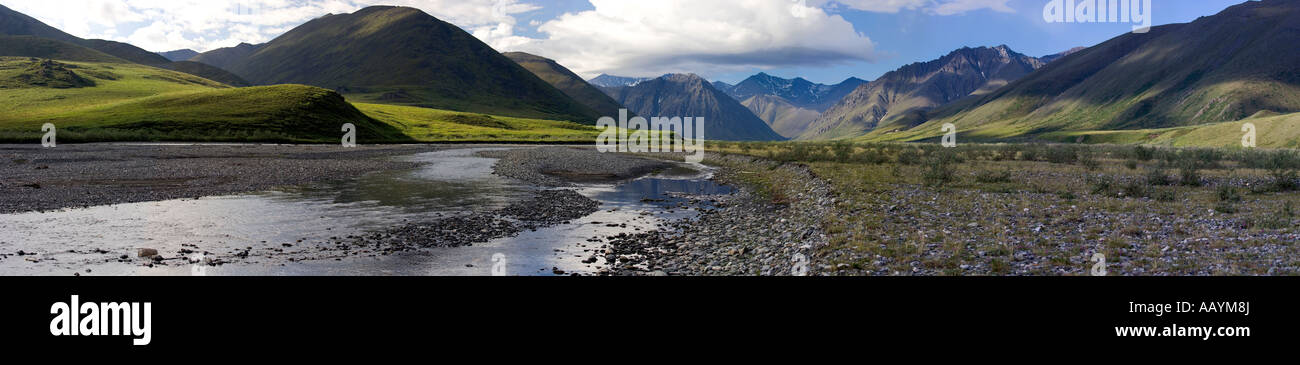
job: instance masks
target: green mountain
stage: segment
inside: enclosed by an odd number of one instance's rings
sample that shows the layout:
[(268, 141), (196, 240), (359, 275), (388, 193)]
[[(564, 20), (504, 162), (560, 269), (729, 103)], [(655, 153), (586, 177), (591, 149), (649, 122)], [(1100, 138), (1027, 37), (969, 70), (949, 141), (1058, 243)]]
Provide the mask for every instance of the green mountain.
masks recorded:
[(16, 36), (0, 35), (0, 57), (6, 56), (11, 57), (30, 57), (74, 61), (117, 63), (128, 63), (128, 61), (88, 48), (65, 42), (30, 35)]
[(155, 66), (170, 70), (201, 76), (205, 78), (232, 86), (241, 87), (252, 86), (251, 83), (236, 75), (223, 69), (203, 63), (191, 61), (178, 61)]
[(604, 116), (617, 116), (619, 111), (623, 106), (573, 72), (553, 60), (546, 58), (522, 52), (508, 52), (504, 55), (572, 98), (592, 109)]
[(305, 23), (263, 45), (246, 58), (230, 66), (229, 70), (257, 84), (301, 83), (336, 90), (356, 101), (419, 106), (511, 116), (567, 120), (593, 124), (600, 114), (574, 100), (460, 28), (437, 19), (417, 9), (404, 7), (374, 6), (350, 14), (328, 15)]
[(1246, 2), (1189, 23), (1159, 26), (1144, 34), (1129, 33), (1054, 61), (1043, 68), (996, 91), (928, 113), (930, 121), (917, 127), (888, 134), (874, 132), (866, 138), (877, 140), (921, 140), (940, 135), (940, 125), (953, 122), (968, 140), (1017, 139), (1070, 135), (1084, 137), (1073, 141), (1088, 141), (1094, 133), (1082, 132), (1176, 128), (1238, 121), (1260, 113), (1289, 114), (1300, 110), (1300, 52), (1294, 52), (1300, 41), (1300, 2), (1276, 0)]
[(240, 43), (238, 46), (221, 48), (202, 53), (190, 58), (189, 60), (215, 66), (223, 69), (230, 70), (232, 66), (242, 62), (258, 50), (263, 45), (254, 45), (246, 43)]
[(638, 115), (647, 117), (704, 117), (705, 138), (712, 140), (757, 141), (785, 140), (762, 120), (744, 106), (729, 96), (713, 87), (710, 82), (694, 74), (671, 74), (658, 78), (640, 82), (632, 86), (617, 88), (605, 88), (622, 104)]
[[(230, 73), (216, 68), (203, 65), (181, 64), (177, 65), (164, 56), (144, 50), (129, 44), (105, 40), (79, 38), (47, 25), (31, 17), (0, 5), (0, 35), (17, 36), (33, 36), (85, 47), (117, 58), (125, 61), (175, 70), (215, 80), (235, 82), (231, 85), (247, 85), (248, 83)], [(29, 56), (10, 50), (5, 50), (0, 52), (12, 56)], [(32, 55), (34, 57), (44, 57)]]
[[(133, 63), (62, 61), (24, 57), (0, 57), (0, 99), (13, 108), (0, 115), (0, 141), (39, 141), (43, 123), (54, 123), (59, 129), (59, 140), (69, 142), (127, 140), (255, 141), (333, 142), (338, 140), (342, 123), (354, 123), (358, 128), (358, 138), (362, 140), (402, 141), (410, 140), (394, 127), (375, 120), (362, 113), (333, 91), (302, 85), (281, 85), (265, 87), (235, 88), (196, 76)], [(25, 37), (48, 42), (54, 41), (32, 37)]]
[(860, 86), (824, 112), (799, 138), (805, 140), (824, 140), (859, 136), (874, 131), (907, 128), (925, 121), (925, 111), (974, 95), (986, 94), (1043, 66), (1042, 62), (1035, 58), (1014, 52), (1004, 45), (999, 47), (962, 48), (935, 60), (910, 64), (885, 74), (878, 79)]
[(186, 61), (198, 55), (199, 53), (193, 50), (189, 49), (181, 49), (165, 52), (158, 52), (158, 54), (174, 62)]

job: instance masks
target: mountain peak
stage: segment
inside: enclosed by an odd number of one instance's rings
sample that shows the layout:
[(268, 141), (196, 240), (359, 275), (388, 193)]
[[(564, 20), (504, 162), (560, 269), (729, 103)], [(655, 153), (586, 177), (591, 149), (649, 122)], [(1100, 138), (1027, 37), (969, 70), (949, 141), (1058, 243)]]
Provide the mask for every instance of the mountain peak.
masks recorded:
[(336, 90), (357, 101), (421, 106), (517, 117), (564, 120), (592, 123), (599, 116), (597, 112), (573, 99), (464, 30), (413, 8), (374, 5), (352, 13), (314, 19), (281, 35), (230, 66), (231, 71), (251, 81), (261, 84), (298, 83)]

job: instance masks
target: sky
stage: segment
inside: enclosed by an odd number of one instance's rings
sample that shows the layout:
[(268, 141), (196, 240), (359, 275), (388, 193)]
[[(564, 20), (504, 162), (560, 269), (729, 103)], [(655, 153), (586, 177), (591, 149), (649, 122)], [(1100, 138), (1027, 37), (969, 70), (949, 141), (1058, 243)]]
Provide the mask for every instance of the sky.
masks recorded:
[[(1048, 22), (1044, 13), (1052, 1), (1089, 2), (1093, 0), (494, 0), (0, 0), (2, 4), (76, 36), (122, 41), (156, 52), (189, 48), (200, 52), (240, 44), (266, 42), (309, 20), (327, 14), (349, 13), (370, 5), (413, 6), (464, 29), (499, 51), (524, 51), (554, 59), (587, 79), (602, 73), (624, 76), (650, 77), (670, 73), (696, 73), (710, 79), (734, 83), (760, 71), (785, 78), (802, 77), (815, 82), (833, 84), (854, 76), (868, 81), (906, 64), (936, 59), (958, 48), (1005, 45), (1020, 53), (1040, 57), (1080, 46), (1091, 46), (1135, 29), (1135, 22)], [(1151, 0), (1151, 25), (1188, 22), (1215, 13), (1245, 0)]]

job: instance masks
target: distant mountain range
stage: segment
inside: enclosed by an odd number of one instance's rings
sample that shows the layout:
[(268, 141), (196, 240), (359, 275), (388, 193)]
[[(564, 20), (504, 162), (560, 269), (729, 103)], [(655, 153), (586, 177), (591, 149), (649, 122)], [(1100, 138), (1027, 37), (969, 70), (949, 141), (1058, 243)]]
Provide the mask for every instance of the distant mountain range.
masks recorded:
[(624, 77), (607, 75), (608, 74), (602, 74), (588, 81), (589, 83), (598, 87), (606, 88), (630, 86), (633, 86), (641, 82), (652, 79), (653, 78)]
[(1153, 128), (1175, 128), (1231, 122), (1258, 115), (1273, 115), (1300, 112), (1300, 52), (1295, 51), (1300, 41), (1300, 1), (1267, 0), (1246, 2), (1189, 23), (1159, 26), (1144, 34), (1128, 33), (1064, 57), (996, 91), (965, 100), (927, 113), (925, 124), (891, 133), (876, 131), (866, 137), (873, 140), (921, 140), (937, 137), (942, 123), (954, 123), (968, 138), (995, 140), (1035, 138), (1057, 139), (1069, 136), (1071, 143), (1099, 135), (1095, 131), (1135, 130), (1153, 138), (1162, 132)]
[(713, 82), (713, 86), (739, 101), (784, 137), (793, 138), (801, 135), (810, 124), (825, 110), (866, 81), (856, 78), (850, 78), (838, 84), (830, 85), (814, 83), (802, 78), (786, 79), (759, 72), (735, 85), (731, 85), (720, 81)]
[(1073, 54), (1083, 50), (1088, 47), (1075, 47), (1063, 52), (1055, 54), (1044, 56), (1038, 59), (1045, 63), (1050, 63), (1062, 58)]
[(191, 61), (199, 62), (215, 66), (224, 69), (229, 69), (237, 63), (241, 62), (246, 59), (259, 49), (262, 45), (254, 45), (246, 43), (242, 43), (233, 47), (226, 47), (213, 50), (199, 54), (189, 59)]
[(165, 52), (158, 52), (158, 54), (172, 61), (186, 61), (191, 59), (199, 54), (198, 52), (190, 49), (182, 49), (180, 50), (176, 50)]
[(989, 93), (1042, 67), (1044, 63), (1039, 59), (1014, 52), (1005, 46), (958, 49), (936, 60), (911, 64), (885, 74), (877, 80), (860, 86), (823, 113), (798, 139), (821, 140), (859, 136), (878, 129), (908, 128), (925, 121), (924, 112), (969, 96)]
[(592, 109), (604, 116), (617, 116), (623, 106), (606, 94), (554, 60), (522, 52), (508, 52), (503, 54), (570, 97)]
[[(736, 99), (743, 101), (759, 95), (768, 95), (780, 97), (791, 104), (799, 107), (823, 111), (867, 81), (853, 77), (834, 85), (817, 84), (802, 78), (786, 79), (763, 73), (759, 73), (748, 78), (733, 86), (719, 89)], [(715, 82), (715, 87), (728, 85)]]
[(721, 91), (714, 88), (710, 82), (694, 74), (670, 74), (657, 78), (638, 82), (631, 86), (613, 87), (601, 87), (616, 100), (638, 115), (650, 117), (705, 117), (705, 135), (707, 139), (742, 141), (765, 141), (786, 139), (774, 131), (762, 120), (744, 106)]

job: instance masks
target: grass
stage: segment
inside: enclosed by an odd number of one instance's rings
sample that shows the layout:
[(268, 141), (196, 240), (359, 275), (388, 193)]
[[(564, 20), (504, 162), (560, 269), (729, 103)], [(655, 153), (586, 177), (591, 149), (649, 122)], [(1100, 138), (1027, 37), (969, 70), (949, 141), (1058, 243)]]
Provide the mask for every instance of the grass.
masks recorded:
[(333, 91), (302, 85), (281, 85), (261, 87), (235, 88), (191, 75), (136, 64), (37, 60), (29, 58), (0, 57), (0, 99), (14, 107), (0, 116), (0, 142), (36, 143), (42, 137), (41, 124), (50, 123), (57, 125), (59, 142), (144, 141), (217, 141), (335, 143), (340, 140), (344, 122), (358, 126), (358, 143), (440, 142), (592, 143), (599, 132), (595, 127), (560, 121), (508, 117), (407, 106), (349, 103)]
[(570, 122), (496, 116), (408, 106), (358, 103), (353, 103), (357, 108), (366, 114), (419, 142), (478, 142), (483, 141), (528, 143), (532, 142), (589, 143), (593, 142), (600, 131), (594, 127)]
[[(1300, 198), (1300, 191), (1278, 188), (1295, 184), (1300, 152), (1289, 150), (1256, 150), (1097, 145), (962, 145), (954, 149), (925, 144), (761, 143), (712, 143), (710, 152), (744, 154), (809, 166), (813, 173), (831, 184), (837, 205), (821, 224), (831, 243), (821, 253), (840, 274), (904, 275), (1088, 275), (1093, 252), (1105, 254), (1111, 275), (1300, 275), (1300, 246), (1293, 243), (1297, 233), (1294, 205)], [(782, 192), (795, 177), (776, 178), (767, 175), (768, 168), (746, 175), (761, 191)], [(1181, 166), (1186, 168), (1195, 184), (1184, 184)]]

